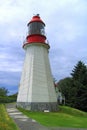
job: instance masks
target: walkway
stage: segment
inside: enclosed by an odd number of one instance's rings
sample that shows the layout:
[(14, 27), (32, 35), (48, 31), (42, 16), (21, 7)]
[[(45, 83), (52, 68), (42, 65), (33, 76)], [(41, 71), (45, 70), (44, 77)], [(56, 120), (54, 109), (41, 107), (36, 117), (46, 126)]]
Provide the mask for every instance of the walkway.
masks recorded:
[(17, 108), (16, 110), (15, 104), (9, 104), (6, 106), (7, 110), (7, 111), (11, 118), (13, 118), (13, 119), (16, 123), (20, 129), (21, 130), (87, 130), (87, 129), (83, 129), (75, 128), (77, 129), (71, 128), (48, 128), (41, 125), (39, 123), (32, 119), (27, 117), (28, 116), (23, 115), (20, 111), (19, 112)]

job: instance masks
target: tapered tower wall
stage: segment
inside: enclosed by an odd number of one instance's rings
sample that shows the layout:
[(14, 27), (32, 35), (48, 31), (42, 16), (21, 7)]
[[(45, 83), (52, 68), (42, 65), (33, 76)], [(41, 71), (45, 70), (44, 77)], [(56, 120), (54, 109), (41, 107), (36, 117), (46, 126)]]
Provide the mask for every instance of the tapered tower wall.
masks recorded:
[[(39, 43), (34, 43), (29, 45), (28, 45), (26, 49), (26, 53), (22, 75), (19, 88), (19, 92), (17, 100), (17, 105), (18, 105), (24, 108), (36, 111), (40, 109), (40, 111), (46, 110), (47, 109), (51, 111), (53, 110), (50, 110), (54, 108), (53, 105), (56, 104), (56, 96), (54, 88), (53, 79), (51, 73), (50, 65), (48, 55), (48, 50), (49, 46), (44, 44), (43, 45)], [(38, 106), (43, 106), (43, 109), (42, 107), (38, 108), (40, 107)], [(55, 112), (57, 109), (58, 108), (55, 108)], [(33, 109), (32, 107), (33, 105)]]

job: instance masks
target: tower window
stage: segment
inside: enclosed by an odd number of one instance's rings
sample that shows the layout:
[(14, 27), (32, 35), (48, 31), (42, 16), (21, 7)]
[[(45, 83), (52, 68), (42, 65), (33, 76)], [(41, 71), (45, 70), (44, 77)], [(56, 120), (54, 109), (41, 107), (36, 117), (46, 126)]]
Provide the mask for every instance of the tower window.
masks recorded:
[(39, 22), (32, 22), (31, 24), (30, 22), (28, 29), (28, 33), (29, 35), (34, 34), (38, 34), (45, 35), (44, 24)]

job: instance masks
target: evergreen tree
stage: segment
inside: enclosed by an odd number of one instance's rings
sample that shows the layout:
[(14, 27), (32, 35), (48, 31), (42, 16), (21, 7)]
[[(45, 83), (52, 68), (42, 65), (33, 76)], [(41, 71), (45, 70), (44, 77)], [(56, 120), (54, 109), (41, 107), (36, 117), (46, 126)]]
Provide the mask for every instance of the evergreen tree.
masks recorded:
[(81, 83), (81, 84), (86, 85), (87, 83), (87, 68), (85, 64), (81, 61), (79, 61), (72, 71), (71, 75), (73, 79), (74, 80), (75, 80)]
[(85, 64), (81, 61), (79, 61), (76, 65), (72, 71), (71, 76), (73, 77), (69, 78), (66, 78), (58, 82), (58, 87), (62, 92), (65, 96), (66, 100), (66, 104), (73, 107), (77, 108), (81, 110), (87, 111), (87, 68)]
[(73, 81), (73, 85), (72, 86), (76, 88), (76, 92), (75, 99), (76, 97), (74, 107), (82, 110), (87, 111), (87, 68), (85, 64), (81, 61), (80, 60), (74, 68), (71, 74), (72, 76)]

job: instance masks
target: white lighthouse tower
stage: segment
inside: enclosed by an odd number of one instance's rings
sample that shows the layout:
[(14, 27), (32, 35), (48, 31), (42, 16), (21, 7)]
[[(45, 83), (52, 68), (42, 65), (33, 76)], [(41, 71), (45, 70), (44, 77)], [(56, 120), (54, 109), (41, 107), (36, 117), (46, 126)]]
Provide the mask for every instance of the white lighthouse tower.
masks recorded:
[(41, 19), (38, 14), (34, 16), (33, 16), (31, 20), (28, 24), (28, 36), (26, 37), (26, 41), (23, 46), (23, 47), (25, 50), (25, 57), (23, 69), (21, 78), (19, 88), (17, 99), (17, 106), (33, 111), (46, 111), (44, 110), (52, 111), (56, 111), (58, 110), (56, 94), (54, 88), (53, 78), (51, 72), (49, 60), (48, 55), (49, 50), (50, 46), (49, 45), (46, 41), (45, 30), (45, 24)]

